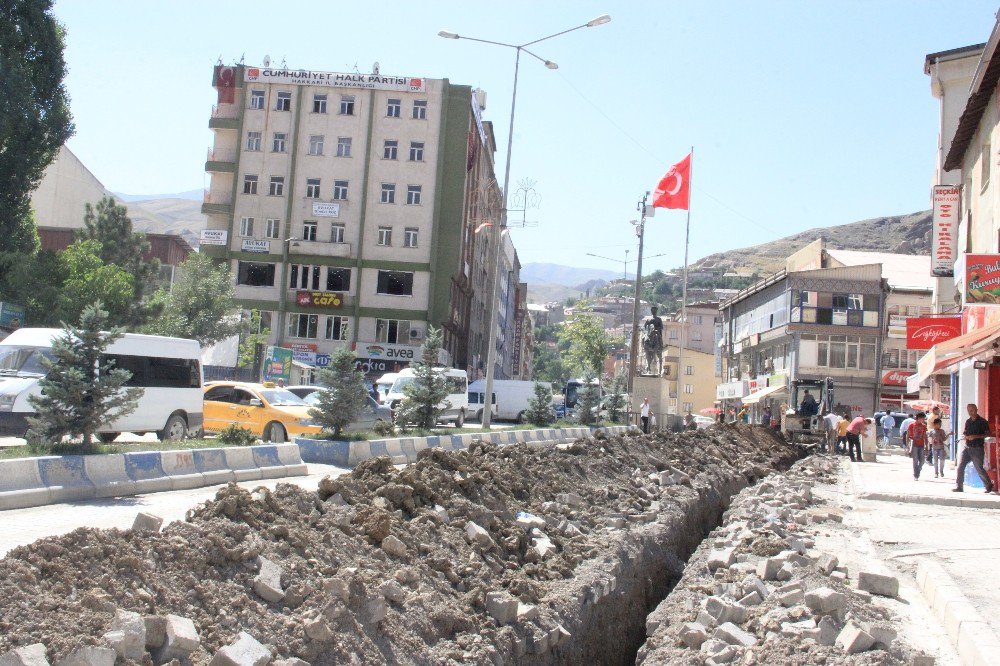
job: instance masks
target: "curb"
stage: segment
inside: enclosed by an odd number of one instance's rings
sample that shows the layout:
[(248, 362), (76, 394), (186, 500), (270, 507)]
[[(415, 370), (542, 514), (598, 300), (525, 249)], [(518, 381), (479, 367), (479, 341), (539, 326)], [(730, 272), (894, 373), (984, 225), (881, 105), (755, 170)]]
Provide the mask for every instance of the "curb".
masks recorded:
[(956, 648), (961, 662), (966, 666), (990, 666), (996, 663), (996, 657), (1000, 652), (1000, 639), (951, 578), (939, 564), (927, 558), (920, 558), (916, 578), (918, 587), (937, 618), (941, 622)]
[(256, 480), (305, 475), (308, 471), (295, 444), (273, 444), (240, 448), (218, 448), (125, 453), (121, 454), (50, 456), (0, 461), (0, 510), (24, 508), (65, 502), (127, 496), (162, 491), (189, 489), (222, 484), (232, 481)]
[(893, 493), (874, 491), (868, 491), (860, 473), (857, 469), (856, 465), (845, 462), (850, 469), (850, 477), (855, 496), (859, 499), (879, 501), (888, 501), (928, 505), (951, 506), (955, 507), (1000, 510), (1000, 502), (984, 499), (977, 499), (959, 496), (945, 497), (904, 493)]
[(299, 449), (303, 462), (352, 468), (364, 461), (379, 456), (389, 456), (394, 464), (404, 464), (416, 461), (421, 451), (432, 448), (438, 448), (450, 451), (466, 450), (474, 441), (486, 440), (498, 445), (527, 444), (532, 446), (565, 443), (592, 436), (596, 431), (609, 435), (617, 435), (638, 430), (633, 426), (611, 426), (592, 429), (588, 427), (535, 429), (531, 430), (509, 430), (481, 433), (385, 439), (362, 441), (321, 440), (299, 437), (294, 440)]

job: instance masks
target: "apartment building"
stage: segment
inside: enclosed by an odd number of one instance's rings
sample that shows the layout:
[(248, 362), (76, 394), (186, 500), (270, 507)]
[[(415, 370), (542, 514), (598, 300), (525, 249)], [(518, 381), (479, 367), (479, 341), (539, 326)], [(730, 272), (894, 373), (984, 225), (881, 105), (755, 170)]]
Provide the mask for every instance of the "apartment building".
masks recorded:
[(372, 375), (401, 368), (416, 356), (429, 326), (444, 328), (446, 363), (465, 368), (470, 363), (470, 307), (475, 289), (485, 289), (474, 281), (477, 209), (472, 195), (493, 183), (492, 140), (481, 118), (483, 96), (445, 79), (218, 65), (212, 82), (220, 97), (208, 123), (215, 136), (205, 167), (212, 180), (202, 209), (209, 221), (202, 237), (202, 251), (229, 263), (236, 282), (236, 296), (245, 309), (257, 309), (272, 332), (272, 344), (293, 348), (298, 362), (322, 367), (333, 350), (346, 346), (354, 350), (359, 366)]

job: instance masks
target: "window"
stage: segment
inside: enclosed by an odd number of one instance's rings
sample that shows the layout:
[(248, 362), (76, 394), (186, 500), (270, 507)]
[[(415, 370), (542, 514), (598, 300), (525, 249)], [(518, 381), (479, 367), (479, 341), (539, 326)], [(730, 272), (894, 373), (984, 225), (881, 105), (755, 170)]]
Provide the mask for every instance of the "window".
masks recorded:
[(991, 168), (991, 144), (988, 142), (982, 146), (981, 163), (981, 191), (984, 191), (988, 187), (989, 183)]
[(423, 161), (424, 146), (424, 142), (410, 142), (409, 161)]
[[(857, 370), (874, 370), (876, 343), (874, 338), (846, 335), (815, 335), (816, 342), (803, 337), (802, 343), (802, 364), (812, 365), (811, 361), (807, 362), (812, 356), (811, 346), (815, 345), (817, 367)], [(888, 350), (884, 357), (887, 361), (892, 350)]]
[(327, 113), (327, 94), (313, 94), (313, 113)]
[(398, 320), (376, 319), (376, 342), (395, 344), (409, 344), (409, 339), (410, 321), (406, 320)]
[(387, 107), (386, 116), (393, 118), (400, 118), (401, 99), (391, 98), (387, 100)]
[(830, 325), (874, 327), (878, 325), (879, 299), (877, 295), (866, 295), (854, 293), (839, 293), (808, 291), (793, 291), (792, 302), (792, 321), (797, 322)]
[(266, 263), (248, 262), (238, 261), (237, 280), (237, 284), (245, 286), (268, 287), (273, 287), (275, 283), (275, 264), (271, 263)]
[(119, 354), (101, 354), (101, 365), (113, 362), (113, 367), (128, 370), (132, 374), (124, 386), (135, 387), (176, 388), (201, 388), (201, 374), (198, 360), (190, 359), (138, 356)]
[(391, 246), (391, 241), (392, 227), (386, 226), (379, 226), (377, 230), (377, 244), (384, 246)]
[(422, 186), (416, 185), (409, 185), (407, 188), (407, 204), (412, 205), (419, 205), (421, 202), (421, 198)]
[(269, 191), (269, 196), (283, 196), (284, 177), (272, 176), (270, 180)]
[(333, 292), (345, 292), (350, 291), (351, 275), (351, 270), (347, 268), (328, 267), (327, 271), (326, 290)]
[(257, 194), (257, 189), (258, 175), (245, 175), (244, 178), (243, 194)]
[(254, 217), (242, 217), (240, 225), (240, 235), (243, 237), (253, 237)]
[(393, 204), (395, 201), (395, 184), (386, 183), (382, 183), (381, 188), (381, 203)]
[(325, 334), (325, 338), (331, 340), (347, 340), (348, 336), (348, 318), (341, 316), (330, 316), (326, 318)]
[(303, 227), (302, 240), (307, 241), (317, 241), (318, 225), (317, 221), (311, 220), (305, 220), (303, 223)]
[(275, 239), (279, 238), (280, 230), (280, 219), (274, 218), (266, 218), (265, 238)]
[(331, 226), (331, 243), (344, 243), (345, 227), (343, 224), (337, 223), (333, 223)]
[(289, 289), (302, 289), (319, 290), (321, 267), (308, 265), (291, 265), (289, 277)]
[(275, 132), (273, 135), (272, 152), (282, 153), (286, 151), (286, 144), (287, 134), (283, 132)]
[(427, 100), (415, 100), (413, 104), (412, 115), (412, 119), (426, 119), (427, 105)]
[(693, 366), (689, 365), (686, 365), (685, 368), (684, 374), (688, 376), (690, 376), (694, 374), (694, 370)]
[(287, 337), (314, 339), (317, 337), (318, 322), (319, 316), (299, 313), (290, 313), (287, 332)]
[(349, 137), (339, 137), (337, 147), (337, 157), (350, 157), (351, 153), (352, 139)]
[(383, 150), (383, 159), (392, 160), (397, 160), (398, 140), (385, 140)]
[(343, 115), (354, 115), (355, 103), (355, 97), (352, 95), (341, 95), (340, 108), (339, 114)]
[(333, 190), (333, 200), (346, 200), (348, 197), (348, 181), (344, 180), (335, 180)]
[(693, 389), (693, 385), (689, 384), (684, 384), (684, 393), (687, 394), (693, 394), (694, 390)]
[(377, 277), (377, 294), (389, 295), (412, 296), (413, 290), (413, 272), (393, 271), (379, 270)]
[(315, 178), (308, 178), (306, 181), (306, 198), (311, 198), (316, 199), (320, 198), (321, 179)]
[(265, 92), (262, 90), (252, 90), (250, 96), (250, 109), (255, 109), (257, 110), (264, 109), (265, 105)]
[(693, 403), (689, 402), (684, 402), (683, 405), (683, 409), (685, 413), (691, 413), (693, 409)]
[(290, 111), (291, 96), (291, 92), (278, 92), (277, 95), (276, 105), (275, 109), (278, 111)]
[(696, 330), (691, 332), (691, 340), (694, 341), (702, 341), (702, 332)]
[(258, 131), (247, 131), (247, 137), (246, 150), (255, 152), (261, 150), (261, 146), (262, 132)]
[(310, 135), (308, 154), (316, 156), (323, 155), (324, 147), (324, 135)]
[(413, 227), (406, 227), (404, 230), (404, 240), (403, 247), (413, 248), (417, 247), (418, 235), (418, 229)]

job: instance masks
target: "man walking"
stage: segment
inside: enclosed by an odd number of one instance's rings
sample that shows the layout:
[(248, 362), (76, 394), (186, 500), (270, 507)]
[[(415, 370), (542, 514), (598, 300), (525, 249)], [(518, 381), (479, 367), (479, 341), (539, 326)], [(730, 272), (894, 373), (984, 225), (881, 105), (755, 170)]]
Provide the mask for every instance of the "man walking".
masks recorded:
[[(847, 432), (848, 451), (852, 462), (858, 462), (862, 461), (861, 450), (861, 437), (867, 434), (867, 428), (874, 421), (870, 418), (866, 418), (859, 416), (852, 420), (848, 427)], [(858, 454), (855, 458), (855, 450)]]
[(924, 454), (927, 437), (926, 415), (922, 412), (916, 414), (916, 419), (909, 427), (907, 433), (907, 439), (909, 443), (908, 452), (912, 460), (913, 468), (914, 480), (918, 480), (924, 463), (925, 458)]
[(969, 463), (972, 463), (983, 482), (987, 493), (991, 493), (994, 489), (993, 484), (984, 468), (984, 449), (985, 437), (990, 434), (989, 424), (987, 420), (978, 414), (978, 406), (971, 403), (966, 406), (969, 417), (965, 423), (963, 432), (966, 443), (959, 457), (956, 483), (957, 487), (952, 492), (963, 492), (965, 470)]
[(895, 426), (895, 419), (889, 411), (882, 418), (880, 423), (883, 433), (883, 445), (887, 447), (891, 444), (892, 435), (892, 431)]
[(833, 452), (835, 443), (837, 439), (837, 429), (839, 424), (842, 419), (839, 415), (832, 411), (823, 416), (824, 424), (824, 437), (823, 446), (825, 452)]
[(901, 423), (899, 430), (901, 441), (901, 446), (907, 451), (909, 451), (907, 440), (907, 432), (910, 425), (916, 420), (908, 415)]
[(644, 434), (649, 434), (649, 428), (650, 406), (649, 405), (648, 397), (643, 400), (640, 411), (641, 429)]

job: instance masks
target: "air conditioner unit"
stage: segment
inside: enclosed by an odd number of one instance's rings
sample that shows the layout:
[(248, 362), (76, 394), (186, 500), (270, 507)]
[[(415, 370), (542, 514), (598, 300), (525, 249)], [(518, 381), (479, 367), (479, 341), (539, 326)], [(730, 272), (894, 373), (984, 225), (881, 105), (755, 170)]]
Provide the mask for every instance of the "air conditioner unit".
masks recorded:
[(420, 339), (424, 333), (420, 329), (416, 328), (411, 328), (409, 334), (410, 340)]

